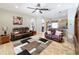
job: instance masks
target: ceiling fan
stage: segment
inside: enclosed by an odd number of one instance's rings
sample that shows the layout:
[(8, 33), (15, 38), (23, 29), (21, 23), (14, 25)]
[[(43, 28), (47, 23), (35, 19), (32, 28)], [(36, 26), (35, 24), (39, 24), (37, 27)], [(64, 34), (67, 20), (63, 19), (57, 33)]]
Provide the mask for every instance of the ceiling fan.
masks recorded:
[(29, 9), (34, 9), (34, 10), (32, 13), (36, 12), (38, 10), (42, 15), (43, 12), (41, 11), (49, 11), (51, 9), (45, 8), (41, 8), (41, 4), (39, 3), (38, 3), (35, 8), (33, 7), (26, 7)]

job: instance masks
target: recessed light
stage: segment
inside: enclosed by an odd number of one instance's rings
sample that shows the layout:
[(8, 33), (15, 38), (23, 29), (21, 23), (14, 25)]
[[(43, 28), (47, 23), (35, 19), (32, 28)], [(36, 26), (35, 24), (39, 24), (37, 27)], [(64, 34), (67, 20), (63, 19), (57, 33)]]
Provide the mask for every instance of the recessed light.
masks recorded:
[(18, 8), (18, 6), (15, 6), (15, 8)]
[(60, 7), (62, 5), (58, 4), (57, 6)]

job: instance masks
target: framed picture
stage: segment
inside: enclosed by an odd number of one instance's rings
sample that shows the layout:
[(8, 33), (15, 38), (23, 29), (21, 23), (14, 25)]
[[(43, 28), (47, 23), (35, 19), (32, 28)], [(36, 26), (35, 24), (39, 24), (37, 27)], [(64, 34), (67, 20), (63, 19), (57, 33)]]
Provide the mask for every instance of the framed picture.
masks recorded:
[(22, 25), (23, 21), (23, 18), (19, 16), (13, 16), (13, 25)]

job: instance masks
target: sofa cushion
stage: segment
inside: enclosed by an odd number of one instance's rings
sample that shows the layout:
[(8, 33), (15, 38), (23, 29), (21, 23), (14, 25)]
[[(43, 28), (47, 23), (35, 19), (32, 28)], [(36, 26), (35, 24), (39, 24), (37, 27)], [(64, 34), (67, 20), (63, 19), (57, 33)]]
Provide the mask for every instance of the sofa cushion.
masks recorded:
[(20, 33), (18, 32), (20, 31), (16, 31), (12, 33), (15, 34), (15, 35)]

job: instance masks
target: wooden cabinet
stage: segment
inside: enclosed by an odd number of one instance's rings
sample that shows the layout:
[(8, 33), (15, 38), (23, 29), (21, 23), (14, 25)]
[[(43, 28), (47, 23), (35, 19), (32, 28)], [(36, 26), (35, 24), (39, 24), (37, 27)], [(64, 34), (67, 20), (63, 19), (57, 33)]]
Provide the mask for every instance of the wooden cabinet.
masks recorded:
[(4, 44), (10, 42), (10, 36), (0, 36), (0, 44)]
[(33, 31), (33, 35), (36, 35), (36, 31)]

